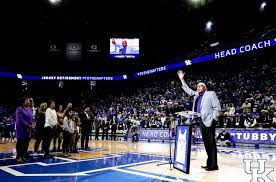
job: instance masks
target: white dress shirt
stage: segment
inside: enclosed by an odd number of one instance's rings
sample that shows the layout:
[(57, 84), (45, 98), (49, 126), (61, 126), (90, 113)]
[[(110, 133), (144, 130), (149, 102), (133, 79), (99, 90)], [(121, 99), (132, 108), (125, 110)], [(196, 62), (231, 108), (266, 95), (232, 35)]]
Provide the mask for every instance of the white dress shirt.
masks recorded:
[(52, 128), (58, 124), (57, 118), (57, 114), (55, 110), (50, 108), (47, 108), (45, 116), (46, 116), (46, 118), (44, 127), (46, 127), (50, 126)]

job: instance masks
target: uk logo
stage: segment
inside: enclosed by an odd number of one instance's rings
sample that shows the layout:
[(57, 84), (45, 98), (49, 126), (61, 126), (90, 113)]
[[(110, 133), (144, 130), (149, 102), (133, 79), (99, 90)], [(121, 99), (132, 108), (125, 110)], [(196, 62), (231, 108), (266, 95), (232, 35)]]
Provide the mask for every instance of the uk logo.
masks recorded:
[(191, 61), (192, 60), (185, 60), (186, 67), (187, 66), (188, 66), (192, 64)]
[(253, 159), (244, 159), (245, 168), (245, 172), (252, 175), (251, 181), (249, 182), (274, 182), (274, 180), (268, 177), (270, 176), (268, 176), (273, 170), (274, 172), (274, 168), (270, 167), (266, 167), (265, 162), (266, 164), (266, 159), (257, 159), (258, 167), (253, 167), (252, 164)]

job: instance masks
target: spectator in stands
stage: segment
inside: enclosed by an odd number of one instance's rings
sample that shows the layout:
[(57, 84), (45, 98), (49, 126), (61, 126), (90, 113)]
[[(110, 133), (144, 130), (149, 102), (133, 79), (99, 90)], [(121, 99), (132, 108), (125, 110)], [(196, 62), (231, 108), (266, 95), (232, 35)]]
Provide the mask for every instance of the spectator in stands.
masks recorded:
[(17, 140), (16, 147), (17, 155), (15, 160), (19, 163), (25, 162), (27, 159), (28, 158), (30, 157), (28, 153), (27, 153), (30, 140), (30, 133), (32, 128), (34, 127), (32, 121), (33, 123), (33, 119), (32, 110), (30, 107), (30, 101), (29, 97), (24, 97), (22, 102), (22, 106), (18, 107), (16, 110), (16, 136)]
[(47, 103), (41, 103), (37, 113), (36, 116), (35, 134), (35, 141), (36, 139), (34, 146), (34, 156), (37, 156), (39, 146), (45, 135), (44, 132), (44, 128), (46, 117), (45, 119), (45, 114), (47, 107)]
[(246, 113), (251, 113), (251, 103), (249, 103), (248, 99), (246, 99), (242, 106), (243, 112)]
[(253, 112), (251, 113), (251, 117), (255, 119), (256, 119), (258, 125), (259, 123), (260, 125), (260, 120), (259, 120), (260, 118), (260, 114), (261, 113), (257, 112), (257, 108), (253, 108)]
[(276, 112), (274, 112), (273, 116), (272, 127), (275, 128), (276, 128)]
[(161, 118), (158, 117), (156, 122), (156, 126), (157, 128), (161, 128), (162, 127)]
[(9, 119), (6, 117), (3, 118), (2, 127), (2, 142), (5, 143), (9, 142), (10, 136), (11, 136), (10, 133), (9, 125), (10, 127)]
[(170, 121), (172, 121), (170, 125), (170, 128), (172, 133), (172, 137), (174, 137), (176, 133), (176, 127), (178, 124), (177, 120), (178, 119), (174, 118)]
[(5, 129), (4, 118), (1, 118), (0, 123), (0, 137), (1, 141), (0, 139), (0, 144), (2, 144), (6, 143), (5, 140), (4, 133)]
[(123, 131), (124, 127), (124, 124), (121, 117), (120, 119), (117, 120), (119, 120), (118, 123), (118, 129), (119, 131)]
[(161, 120), (161, 126), (164, 127), (165, 127), (167, 118), (165, 111), (162, 115)]
[(84, 111), (80, 114), (81, 126), (81, 148), (89, 148), (89, 134), (91, 133), (92, 129), (92, 117), (91, 113), (90, 108), (89, 106), (84, 106)]
[(150, 126), (152, 128), (156, 128), (157, 126), (156, 121), (154, 116), (151, 117)]
[(247, 128), (254, 128), (256, 126), (257, 122), (256, 118), (254, 118), (250, 115), (247, 115), (247, 116), (244, 121), (244, 126)]
[(244, 126), (242, 125), (244, 124), (240, 122), (240, 114), (238, 113), (236, 113), (235, 117), (236, 121), (235, 122), (235, 126), (234, 127), (236, 128)]
[(3, 118), (2, 121), (0, 119), (0, 143), (4, 143), (11, 142), (14, 140), (15, 136), (14, 132), (15, 130), (15, 124), (14, 120), (12, 116), (7, 116)]
[(218, 144), (218, 145), (223, 146), (230, 146), (231, 143), (230, 138), (230, 134), (228, 132), (224, 131), (222, 131), (217, 137), (216, 139)]
[(50, 100), (49, 104), (49, 108), (47, 108), (45, 116), (46, 116), (44, 128), (44, 133), (45, 135), (42, 144), (42, 149), (44, 152), (44, 157), (47, 158), (51, 158), (54, 156), (49, 153), (50, 144), (53, 137), (53, 129), (58, 123), (57, 118), (57, 114), (54, 108), (55, 108), (55, 104), (54, 100)]
[(224, 114), (225, 117), (226, 115), (226, 122), (225, 126), (228, 127), (232, 127), (236, 124), (234, 122), (235, 112), (235, 108), (231, 102), (227, 108), (227, 110)]

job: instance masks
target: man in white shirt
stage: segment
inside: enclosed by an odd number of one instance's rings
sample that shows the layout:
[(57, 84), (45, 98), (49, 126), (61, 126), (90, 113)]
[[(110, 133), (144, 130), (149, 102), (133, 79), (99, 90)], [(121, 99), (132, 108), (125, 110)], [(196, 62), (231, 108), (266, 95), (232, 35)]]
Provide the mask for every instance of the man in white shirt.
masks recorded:
[(46, 110), (45, 117), (44, 134), (44, 139), (42, 145), (42, 146), (44, 153), (44, 157), (47, 158), (52, 158), (53, 156), (54, 155), (50, 155), (49, 152), (50, 144), (53, 137), (53, 129), (58, 123), (57, 118), (57, 114), (54, 108), (55, 108), (55, 102), (52, 100), (50, 100), (50, 107)]

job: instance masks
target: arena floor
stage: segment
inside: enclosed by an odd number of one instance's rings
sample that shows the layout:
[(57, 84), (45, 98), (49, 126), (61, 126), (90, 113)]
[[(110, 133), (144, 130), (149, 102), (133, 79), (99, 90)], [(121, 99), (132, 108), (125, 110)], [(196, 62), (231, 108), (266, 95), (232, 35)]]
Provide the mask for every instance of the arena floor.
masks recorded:
[[(201, 181), (215, 182), (219, 181), (244, 182), (251, 180), (252, 175), (245, 172), (245, 167), (243, 159), (257, 159), (263, 158), (267, 160), (266, 167), (276, 167), (276, 148), (267, 149), (239, 148), (226, 148), (218, 147), (219, 171), (207, 172), (199, 166), (205, 165), (206, 156), (205, 151), (202, 145), (192, 145), (190, 174), (185, 174), (175, 169), (170, 170), (169, 165), (164, 165), (158, 166), (156, 165), (168, 161), (169, 149), (169, 144), (157, 143), (145, 143), (147, 142), (134, 143), (119, 141), (97, 141), (91, 140), (90, 145), (91, 149), (87, 150), (80, 150), (80, 154), (74, 154), (69, 158), (63, 158), (61, 153), (56, 153), (56, 157), (52, 159), (45, 159), (40, 156), (35, 158), (24, 164), (17, 164), (13, 158), (15, 150), (15, 143), (3, 144), (0, 145), (0, 171), (1, 181), (33, 181), (105, 181), (144, 181), (190, 181), (194, 182)], [(276, 180), (276, 169), (268, 175), (271, 179)], [(29, 149), (33, 149), (33, 140)], [(252, 167), (258, 167), (256, 162)]]

